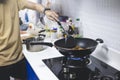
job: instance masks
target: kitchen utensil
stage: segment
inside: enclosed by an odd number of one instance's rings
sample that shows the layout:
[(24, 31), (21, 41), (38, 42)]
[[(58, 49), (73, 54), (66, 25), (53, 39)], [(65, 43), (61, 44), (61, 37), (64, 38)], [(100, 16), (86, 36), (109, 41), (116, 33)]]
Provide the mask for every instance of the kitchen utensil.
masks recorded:
[(60, 27), (64, 32), (66, 34), (65, 41), (65, 47), (70, 48), (76, 47), (74, 46), (76, 45), (75, 41), (74, 37), (73, 37), (67, 33), (67, 32), (63, 27), (59, 21), (56, 21)]
[[(44, 40), (45, 36), (44, 34), (39, 34), (39, 36), (37, 36), (25, 39), (24, 41), (23, 39), (23, 44), (27, 45), (26, 46), (26, 49), (31, 52), (37, 52), (43, 50), (47, 48), (48, 47), (44, 45), (46, 44), (42, 45)], [(34, 44), (36, 45), (32, 45), (31, 43), (36, 43)], [(42, 44), (40, 45), (36, 44), (37, 43), (41, 44), (40, 43)], [(50, 45), (49, 44), (49, 46), (50, 46)]]
[[(66, 48), (66, 44), (64, 39), (61, 39), (54, 42), (54, 44), (57, 50), (62, 54), (69, 57), (83, 57), (88, 55), (92, 53), (95, 49), (98, 44), (99, 43), (103, 43), (103, 40), (102, 39), (98, 39), (94, 40), (89, 38), (75, 38), (76, 46), (75, 47), (73, 48)], [(77, 46), (78, 47), (80, 47), (82, 49), (74, 48)]]

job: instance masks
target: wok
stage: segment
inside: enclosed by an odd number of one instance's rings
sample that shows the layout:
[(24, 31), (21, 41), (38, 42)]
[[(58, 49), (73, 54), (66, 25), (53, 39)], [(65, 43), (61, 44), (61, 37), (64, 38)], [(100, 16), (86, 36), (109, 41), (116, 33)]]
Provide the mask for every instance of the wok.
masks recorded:
[[(82, 48), (80, 49), (72, 48), (68, 48), (65, 42), (65, 38), (61, 39), (60, 39), (54, 42), (54, 46), (55, 46), (58, 51), (62, 54), (67, 57), (83, 57), (89, 55), (94, 51), (98, 44), (99, 43), (103, 43), (103, 40), (102, 39), (98, 39), (94, 40), (89, 38), (75, 38), (75, 42), (76, 46)], [(51, 47), (53, 46), (53, 44), (52, 43), (40, 42), (42, 43), (37, 43), (33, 42), (35, 43), (29, 43), (32, 45), (47, 45)]]
[(65, 40), (63, 39), (57, 40), (54, 44), (58, 51), (62, 54), (68, 57), (82, 57), (86, 56), (90, 54), (94, 51), (98, 44), (99, 43), (103, 43), (103, 40), (101, 39), (97, 39), (95, 40), (87, 38), (75, 38), (76, 46), (79, 47), (80, 47), (80, 49), (74, 48), (67, 48), (65, 44)]

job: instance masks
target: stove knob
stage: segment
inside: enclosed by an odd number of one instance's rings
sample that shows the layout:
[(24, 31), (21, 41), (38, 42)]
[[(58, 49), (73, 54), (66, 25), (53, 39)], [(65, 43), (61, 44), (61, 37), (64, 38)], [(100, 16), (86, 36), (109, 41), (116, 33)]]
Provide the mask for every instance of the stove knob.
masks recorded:
[(120, 71), (116, 73), (115, 76), (115, 80), (120, 80)]
[(68, 76), (68, 74), (63, 74), (63, 75), (66, 80), (69, 79)]
[(70, 73), (69, 76), (70, 79), (72, 80), (76, 79), (76, 74), (74, 73)]
[(94, 72), (93, 72), (89, 74), (89, 80), (100, 80), (100, 76)]
[(63, 70), (64, 73), (68, 73), (69, 72), (69, 68), (64, 67)]

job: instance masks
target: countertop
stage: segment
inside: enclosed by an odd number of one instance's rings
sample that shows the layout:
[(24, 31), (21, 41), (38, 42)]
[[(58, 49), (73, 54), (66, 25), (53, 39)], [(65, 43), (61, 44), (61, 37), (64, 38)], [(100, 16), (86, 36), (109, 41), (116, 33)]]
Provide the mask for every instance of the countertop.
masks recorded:
[(42, 51), (38, 52), (30, 52), (26, 50), (26, 46), (24, 44), (23, 46), (23, 52), (27, 60), (36, 74), (40, 80), (58, 80), (58, 79), (50, 70), (44, 63), (42, 60), (43, 59), (45, 59), (50, 58), (64, 56), (62, 55), (57, 51), (55, 47), (49, 47), (46, 49)]

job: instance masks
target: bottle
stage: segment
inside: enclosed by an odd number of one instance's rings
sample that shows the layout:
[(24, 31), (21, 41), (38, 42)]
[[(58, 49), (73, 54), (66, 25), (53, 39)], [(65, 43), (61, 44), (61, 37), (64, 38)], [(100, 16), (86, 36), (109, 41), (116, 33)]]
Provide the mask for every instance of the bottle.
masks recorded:
[(76, 18), (75, 23), (75, 33), (77, 37), (83, 37), (83, 31), (82, 24), (80, 20), (80, 18)]
[(68, 33), (69, 35), (73, 35), (74, 33), (74, 31), (71, 25), (69, 25)]
[(74, 28), (73, 23), (71, 18), (70, 17), (67, 21), (68, 33), (70, 35), (74, 35)]
[(63, 30), (59, 27), (57, 31), (57, 38), (59, 39), (64, 37), (64, 35)]
[(53, 27), (53, 29), (51, 31), (51, 39), (54, 39), (52, 40), (57, 39), (57, 28)]
[(27, 24), (29, 21), (29, 19), (27, 11), (26, 11), (25, 16), (25, 20)]

